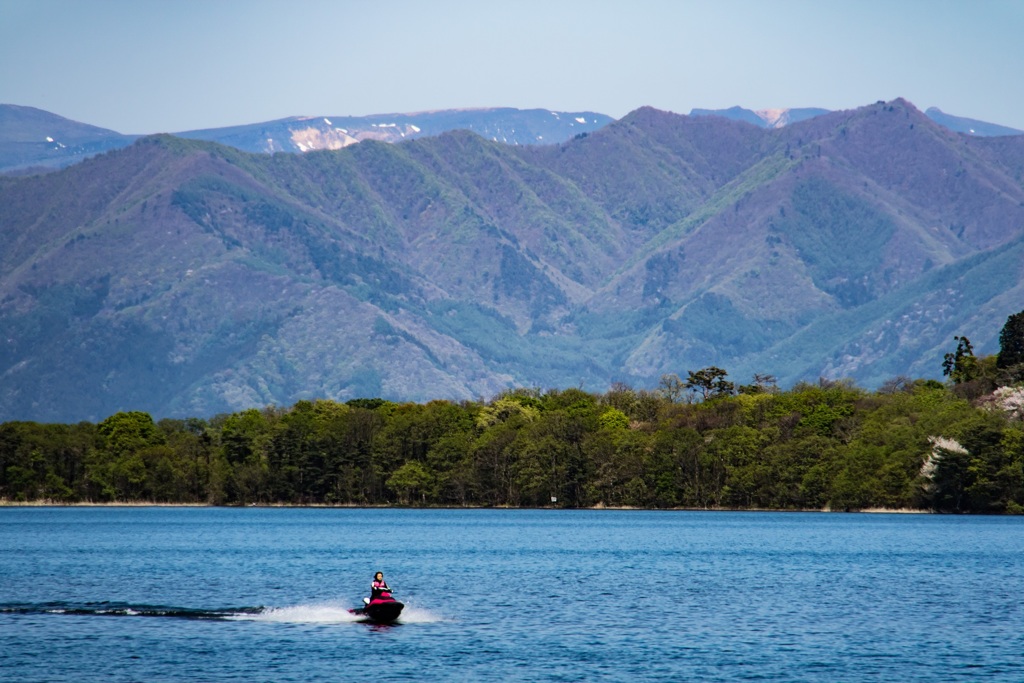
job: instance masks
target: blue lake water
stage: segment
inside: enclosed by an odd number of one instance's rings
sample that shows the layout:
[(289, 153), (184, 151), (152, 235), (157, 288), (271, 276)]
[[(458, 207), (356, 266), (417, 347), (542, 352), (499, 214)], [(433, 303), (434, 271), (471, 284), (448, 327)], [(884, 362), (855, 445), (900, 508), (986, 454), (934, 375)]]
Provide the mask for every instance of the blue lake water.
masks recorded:
[[(6, 681), (427, 681), (1024, 681), (1024, 518), (784, 513), (600, 511), (145, 508), (0, 508), (0, 678)], [(380, 569), (408, 607), (399, 626), (356, 624), (346, 609), (357, 605)]]

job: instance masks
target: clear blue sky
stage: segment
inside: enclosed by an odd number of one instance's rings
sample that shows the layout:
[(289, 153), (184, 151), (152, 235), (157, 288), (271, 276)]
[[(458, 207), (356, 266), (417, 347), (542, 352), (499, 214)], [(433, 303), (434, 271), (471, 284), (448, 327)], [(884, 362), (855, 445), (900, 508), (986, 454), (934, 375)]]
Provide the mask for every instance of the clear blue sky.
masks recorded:
[(904, 96), (922, 109), (935, 105), (949, 113), (1024, 129), (1024, 0), (625, 0), (514, 0), (509, 2), (448, 0), (0, 0), (0, 102), (38, 107), (72, 119), (127, 133), (171, 132), (264, 121), (293, 115), (334, 116), (493, 106), (598, 111), (618, 118), (643, 104), (675, 112), (740, 105), (751, 109), (813, 106), (840, 110)]

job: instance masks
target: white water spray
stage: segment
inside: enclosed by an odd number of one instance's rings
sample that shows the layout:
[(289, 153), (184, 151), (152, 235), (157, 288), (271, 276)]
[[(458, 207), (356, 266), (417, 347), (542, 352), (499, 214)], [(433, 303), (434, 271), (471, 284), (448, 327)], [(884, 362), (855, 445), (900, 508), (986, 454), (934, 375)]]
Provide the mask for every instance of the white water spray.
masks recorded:
[[(229, 618), (236, 620), (304, 624), (318, 624), (351, 623), (363, 621), (364, 617), (350, 613), (346, 607), (335, 602), (281, 607), (269, 607), (258, 613), (250, 614), (238, 614)], [(416, 623), (435, 623), (443, 620), (440, 616), (428, 610), (409, 606), (407, 605), (397, 622), (401, 624)]]
[(257, 614), (239, 614), (234, 619), (284, 623), (346, 623), (358, 621), (359, 617), (348, 612), (346, 608), (337, 604), (325, 603), (321, 604), (298, 605), (283, 607), (270, 607)]

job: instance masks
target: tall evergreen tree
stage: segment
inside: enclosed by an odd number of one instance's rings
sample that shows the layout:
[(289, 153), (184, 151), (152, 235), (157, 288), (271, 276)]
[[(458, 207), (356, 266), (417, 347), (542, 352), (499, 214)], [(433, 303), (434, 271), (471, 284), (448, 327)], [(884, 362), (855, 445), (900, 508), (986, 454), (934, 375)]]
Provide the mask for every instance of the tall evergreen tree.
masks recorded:
[(967, 336), (955, 336), (954, 340), (958, 342), (956, 352), (945, 354), (943, 364), (943, 376), (949, 376), (955, 384), (961, 384), (976, 379), (978, 372), (977, 360), (973, 352), (973, 348)]
[(999, 335), (1000, 350), (997, 359), (997, 368), (1007, 368), (1024, 363), (1024, 311), (1009, 316)]

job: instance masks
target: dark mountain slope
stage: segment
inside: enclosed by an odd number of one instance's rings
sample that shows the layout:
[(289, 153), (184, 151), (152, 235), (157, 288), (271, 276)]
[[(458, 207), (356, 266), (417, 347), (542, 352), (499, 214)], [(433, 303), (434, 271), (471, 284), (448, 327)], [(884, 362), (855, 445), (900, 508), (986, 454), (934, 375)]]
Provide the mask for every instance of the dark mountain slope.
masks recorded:
[[(659, 247), (607, 284), (599, 308), (609, 313), (621, 307), (669, 311), (663, 321), (654, 323), (627, 361), (632, 372), (649, 376), (668, 371), (682, 359), (686, 366), (713, 363), (750, 372), (785, 366), (775, 354), (758, 350), (773, 339), (782, 339), (812, 318), (863, 306), (903, 287), (934, 267), (953, 263), (982, 249), (1018, 238), (1024, 228), (1021, 186), (1012, 184), (999, 169), (980, 162), (974, 142), (938, 129), (900, 101), (852, 112), (834, 114), (780, 131), (779, 148), (785, 143), (785, 160), (763, 159), (765, 173), (746, 172), (758, 181), (731, 188), (725, 211), (704, 209), (671, 226), (649, 243)], [(886, 356), (874, 349), (858, 359), (853, 375), (864, 376), (873, 355)], [(940, 222), (940, 216), (955, 216), (959, 222), (953, 230)], [(990, 331), (991, 321), (981, 321), (978, 328)], [(917, 123), (892, 123), (897, 116)], [(815, 353), (822, 353), (822, 344), (810, 344)], [(887, 371), (875, 367), (873, 379)], [(798, 377), (813, 372), (802, 366)]]
[[(822, 144), (822, 153), (841, 160), (884, 190), (909, 199), (920, 213), (916, 218), (954, 232), (957, 239), (975, 248), (987, 248), (1006, 240), (1007, 228), (1000, 213), (990, 214), (990, 207), (1001, 207), (1021, 196), (1020, 185), (991, 166), (977, 151), (985, 142), (954, 134), (936, 125), (903, 99), (891, 103), (877, 104), (852, 112), (832, 114), (808, 122), (806, 129)], [(804, 126), (787, 129), (788, 136), (802, 136)], [(834, 125), (834, 133), (828, 134), (824, 129)]]
[(1003, 171), (1008, 181), (1012, 184), (1019, 185), (1024, 184), (1024, 135), (1019, 136), (978, 139), (971, 142), (971, 149), (984, 159), (985, 163)]
[[(875, 385), (898, 374), (913, 376), (934, 376), (954, 335), (971, 332), (971, 338), (989, 349), (1006, 319), (1005, 311), (1019, 308), (1024, 298), (1024, 240), (1018, 239), (1008, 244), (929, 272), (916, 281), (861, 308), (841, 311), (817, 319), (798, 334), (769, 350), (766, 355), (775, 358), (785, 374), (805, 375), (809, 372), (819, 372), (832, 377), (858, 376)], [(834, 349), (823, 368), (820, 352), (814, 349), (823, 343)]]
[[(370, 300), (386, 303), (402, 295), (423, 299), (408, 275), (374, 257), (368, 240), (256, 178), (267, 170), (229, 150), (170, 139), (148, 139), (131, 148), (62, 173), (16, 184), (4, 198), (29, 189), (38, 196), (72, 197), (60, 210), (41, 202), (34, 217), (27, 214), (3, 234), (44, 245), (29, 260), (5, 272), (3, 307), (7, 344), (3, 351), (4, 402), (8, 410), (51, 412), (46, 403), (55, 395), (74, 397), (74, 402), (59, 409), (97, 418), (110, 409), (133, 406), (159, 412), (196, 404), (181, 393), (216, 383), (238, 363), (244, 369), (266, 354), (262, 347), (290, 333), (314, 339), (322, 332), (305, 326), (321, 322), (327, 306), (351, 347), (374, 348), (373, 335), (382, 336), (384, 346), (413, 361), (424, 354), (423, 344), (392, 330), (387, 313)], [(271, 384), (266, 378), (282, 373), (278, 358), (269, 365), (256, 363), (264, 379), (237, 391), (259, 403), (273, 401), (280, 392), (303, 392), (292, 372), (283, 372), (285, 379)], [(352, 371), (360, 393), (380, 392), (382, 380), (363, 364)], [(89, 164), (102, 164), (103, 192), (88, 192)], [(451, 346), (445, 353), (470, 370), (479, 363)], [(18, 227), (45, 225), (47, 232), (24, 239)], [(365, 302), (344, 293), (329, 294), (341, 286), (358, 293)], [(303, 364), (296, 360), (285, 365), (301, 375)], [(229, 161), (242, 158), (255, 174)], [(476, 392), (495, 387), (487, 377)], [(350, 329), (348, 320), (370, 322)], [(315, 359), (314, 367), (322, 371), (323, 358)]]
[[(314, 192), (324, 211), (352, 232), (370, 239), (378, 250), (428, 282), (426, 298), (475, 297), (489, 291), (488, 299), (528, 328), (532, 319), (572, 299), (580, 299), (581, 283), (593, 271), (580, 269), (580, 263), (611, 262), (621, 248), (605, 217), (571, 185), (543, 171), (526, 166), (504, 146), (489, 144), (472, 134), (454, 133), (412, 145), (393, 146), (370, 142), (346, 155), (321, 155), (315, 166), (276, 156), (267, 164), (268, 172), (297, 197)], [(499, 265), (474, 268), (476, 263)]]
[[(503, 240), (515, 246), (545, 271), (569, 279), (560, 288), (568, 299), (579, 300), (578, 287), (590, 287), (624, 255), (623, 235), (618, 225), (608, 217), (602, 209), (573, 183), (554, 173), (527, 163), (511, 148), (495, 147), (470, 134), (455, 133), (408, 147), (411, 154), (432, 171), (449, 179), (456, 191), (479, 212), (480, 218), (499, 232)], [(434, 235), (429, 220), (411, 222), (419, 234)]]
[(771, 140), (755, 129), (718, 118), (695, 119), (644, 108), (599, 131), (556, 147), (516, 149), (530, 163), (542, 165), (575, 183), (585, 194), (600, 203), (604, 210), (643, 243), (651, 235), (690, 214), (719, 188), (758, 160)]

